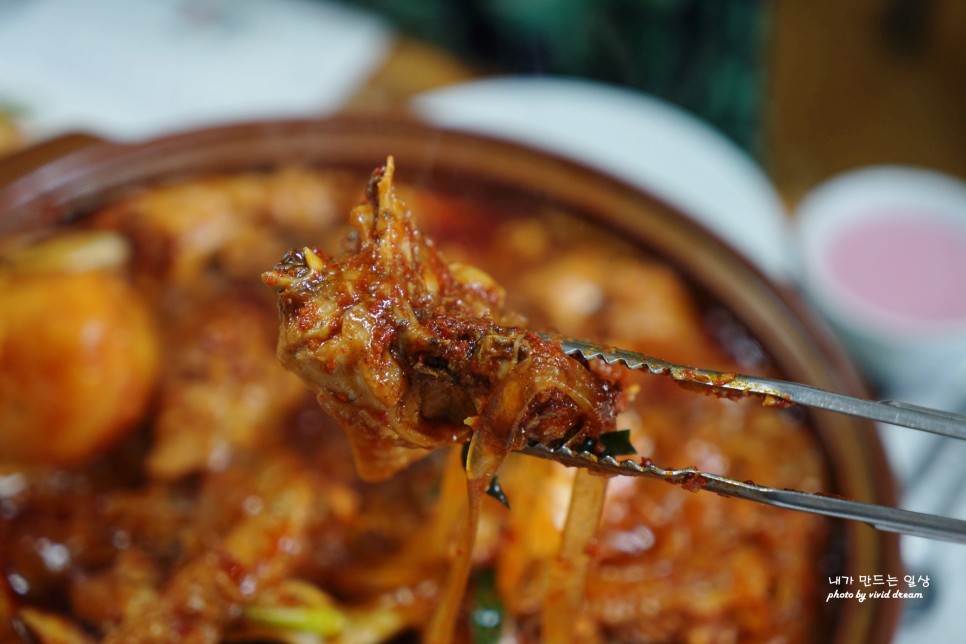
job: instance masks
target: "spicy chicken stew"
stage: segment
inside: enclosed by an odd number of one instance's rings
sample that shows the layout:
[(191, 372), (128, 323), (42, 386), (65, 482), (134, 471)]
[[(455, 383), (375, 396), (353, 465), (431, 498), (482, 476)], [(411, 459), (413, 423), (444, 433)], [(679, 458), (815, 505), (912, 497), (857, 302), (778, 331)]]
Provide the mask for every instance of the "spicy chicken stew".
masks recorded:
[[(95, 212), (73, 228), (84, 233), (32, 246), (26, 255), (7, 247), (3, 288), (43, 277), (23, 268), (24, 257), (49, 253), (50, 288), (35, 287), (59, 307), (57, 316), (135, 337), (125, 365), (94, 364), (105, 396), (77, 396), (80, 378), (67, 379), (60, 427), (69, 427), (92, 402), (105, 405), (108, 421), (65, 457), (38, 432), (21, 432), (17, 458), (4, 457), (3, 567), (6, 586), (0, 606), (7, 629), (37, 634), (59, 629), (84, 637), (114, 641), (174, 632), (203, 641), (248, 637), (286, 638), (305, 628), (351, 641), (388, 639), (420, 630), (436, 600), (452, 537), (444, 521), (453, 487), (444, 452), (422, 460), (383, 483), (360, 482), (345, 442), (298, 382), (275, 363), (277, 313), (257, 275), (292, 247), (340, 239), (347, 211), (363, 197), (359, 175), (291, 169), (194, 180), (139, 191)], [(611, 482), (587, 584), (581, 639), (641, 641), (718, 638), (810, 640), (823, 628), (818, 591), (827, 527), (820, 519), (684, 491), (652, 482), (615, 479)], [(537, 325), (718, 369), (769, 370), (767, 359), (722, 307), (704, 305), (672, 269), (553, 205), (424, 191), (402, 185), (401, 190), (422, 227), (448, 257), (483, 267), (505, 286), (513, 303)], [(633, 376), (640, 392), (619, 423), (631, 430), (637, 453), (668, 465), (692, 465), (781, 487), (821, 491), (827, 484), (821, 453), (797, 415), (693, 394), (661, 379)], [(554, 555), (572, 471), (512, 455), (500, 475), (513, 509), (486, 503), (460, 628), (484, 641), (499, 629), (525, 640), (537, 637), (547, 564)], [(88, 287), (111, 303), (94, 311), (73, 311), (63, 293), (81, 291), (76, 275), (93, 275)], [(56, 243), (114, 247), (92, 266), (77, 266)], [(57, 350), (61, 365), (84, 364), (87, 339), (74, 338)], [(122, 320), (112, 309), (147, 311), (138, 321)], [(29, 397), (29, 389), (4, 388), (4, 396)], [(121, 383), (144, 391), (117, 395)]]

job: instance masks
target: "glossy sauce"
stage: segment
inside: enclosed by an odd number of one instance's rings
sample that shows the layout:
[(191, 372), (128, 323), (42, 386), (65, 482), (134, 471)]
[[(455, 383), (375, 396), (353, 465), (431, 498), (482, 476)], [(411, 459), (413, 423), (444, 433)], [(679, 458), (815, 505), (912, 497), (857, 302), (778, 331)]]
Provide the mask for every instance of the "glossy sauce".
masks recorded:
[[(317, 243), (336, 253), (347, 213), (361, 198), (365, 177), (298, 168), (270, 172), (206, 178), (141, 190), (90, 215), (83, 226), (118, 231), (132, 247), (132, 261), (115, 274), (142, 293), (160, 330), (162, 365), (148, 410), (93, 459), (66, 470), (0, 462), (0, 477), (12, 491), (0, 500), (0, 640), (11, 637), (10, 619), (32, 614), (30, 629), (43, 633), (38, 613), (103, 642), (152, 631), (216, 641), (228, 638), (268, 639), (293, 634), (256, 617), (292, 605), (312, 617), (335, 610), (342, 618), (330, 624), (383, 641), (425, 633), (460, 537), (451, 529), (466, 506), (465, 474), (457, 456), (434, 452), (380, 483), (360, 480), (345, 435), (320, 411), (314, 396), (278, 364), (273, 350), (278, 331), (276, 298), (257, 278), (290, 249)], [(601, 522), (587, 561), (587, 585), (571, 631), (578, 641), (821, 641), (824, 622), (821, 600), (828, 527), (826, 520), (651, 481), (616, 477), (608, 482)], [(706, 308), (674, 270), (579, 217), (534, 199), (495, 200), (488, 192), (401, 187), (423, 231), (449, 259), (482, 267), (507, 289), (510, 306), (526, 314), (534, 326), (712, 369), (775, 375), (760, 351), (737, 350), (708, 331), (729, 325), (719, 308)], [(801, 417), (742, 399), (733, 401), (689, 392), (668, 379), (633, 373), (629, 384), (639, 389), (633, 406), (618, 417), (643, 461), (666, 467), (695, 467), (741, 480), (816, 492), (829, 491), (822, 453)], [(539, 642), (547, 588), (573, 485), (573, 470), (511, 453), (498, 472), (511, 509), (487, 497), (481, 504), (468, 590), (458, 612), (457, 641), (469, 640), (472, 615), (490, 578), (505, 635), (521, 642)]]

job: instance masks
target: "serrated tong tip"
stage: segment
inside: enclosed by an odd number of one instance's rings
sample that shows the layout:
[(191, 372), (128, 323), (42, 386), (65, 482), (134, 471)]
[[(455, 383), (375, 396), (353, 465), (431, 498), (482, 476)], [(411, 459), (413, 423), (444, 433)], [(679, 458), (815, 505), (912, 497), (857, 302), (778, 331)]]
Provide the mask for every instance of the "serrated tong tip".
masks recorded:
[[(649, 460), (621, 459), (564, 446), (557, 449), (534, 443), (522, 451), (527, 454), (552, 460), (567, 466), (587, 468), (603, 475), (625, 475), (647, 477), (679, 485), (691, 491), (706, 490), (724, 496), (744, 499), (778, 507), (867, 523), (877, 529), (896, 533), (966, 544), (966, 521), (958, 519), (856, 501), (829, 495), (772, 488), (748, 481), (738, 481), (692, 468), (676, 469), (661, 468)], [(893, 401), (868, 401), (796, 383), (760, 377), (688, 367), (627, 350), (542, 334), (543, 339), (559, 342), (565, 352), (588, 360), (599, 359), (609, 364), (620, 364), (632, 370), (645, 370), (657, 375), (666, 375), (678, 381), (709, 387), (727, 395), (750, 395), (762, 397), (766, 404), (797, 404), (905, 427), (958, 439), (966, 439), (966, 416)]]
[(639, 353), (612, 347), (607, 347), (573, 339), (542, 335), (546, 339), (558, 342), (568, 355), (578, 355), (586, 359), (599, 359), (609, 364), (621, 364), (632, 370), (645, 370), (657, 375), (667, 375), (677, 381), (707, 387), (727, 395), (745, 395), (762, 397), (766, 404), (797, 404), (927, 432), (966, 441), (966, 416), (897, 401), (871, 401), (832, 392), (803, 384), (763, 377), (684, 366)]

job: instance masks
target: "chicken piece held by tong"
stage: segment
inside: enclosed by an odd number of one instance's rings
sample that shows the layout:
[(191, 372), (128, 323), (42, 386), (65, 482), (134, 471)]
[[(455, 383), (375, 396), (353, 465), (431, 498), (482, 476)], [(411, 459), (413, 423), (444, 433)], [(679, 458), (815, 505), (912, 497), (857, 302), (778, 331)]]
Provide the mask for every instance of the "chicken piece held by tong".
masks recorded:
[(469, 571), (480, 501), (508, 453), (535, 444), (556, 447), (585, 444), (614, 428), (616, 414), (625, 404), (619, 368), (567, 355), (558, 343), (523, 329), (524, 318), (504, 308), (504, 291), (480, 269), (448, 262), (416, 228), (410, 211), (398, 197), (393, 182), (393, 158), (371, 176), (365, 201), (351, 212), (352, 231), (345, 240), (345, 254), (334, 258), (312, 247), (291, 251), (262, 279), (278, 292), (281, 321), (278, 358), (316, 392), (322, 409), (338, 421), (348, 436), (360, 476), (371, 481), (386, 478), (436, 447), (468, 443), (465, 466), (468, 486), (468, 519), (437, 611), (425, 635), (426, 641), (444, 641), (450, 638)]
[(345, 241), (346, 254), (333, 258), (311, 247), (290, 252), (263, 280), (278, 292), (282, 323), (278, 351), (281, 361), (317, 392), (320, 404), (347, 432), (361, 476), (371, 480), (386, 478), (435, 447), (471, 441), (470, 457), (481, 451), (496, 459), (531, 442), (553, 445), (582, 442), (612, 428), (622, 395), (619, 369), (565, 355), (560, 345), (521, 328), (525, 319), (504, 307), (504, 291), (476, 267), (449, 263), (415, 227), (413, 217), (393, 187), (393, 159), (370, 179), (366, 201), (351, 213), (352, 230)]

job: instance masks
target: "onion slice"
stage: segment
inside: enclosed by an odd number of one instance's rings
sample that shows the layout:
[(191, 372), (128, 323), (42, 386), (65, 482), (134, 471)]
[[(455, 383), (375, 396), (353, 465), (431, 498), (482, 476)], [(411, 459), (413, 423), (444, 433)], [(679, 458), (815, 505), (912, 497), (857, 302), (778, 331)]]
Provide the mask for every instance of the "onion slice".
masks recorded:
[(575, 623), (581, 609), (586, 578), (591, 559), (590, 550), (602, 513), (608, 478), (579, 468), (575, 476), (571, 499), (558, 553), (549, 570), (547, 589), (542, 611), (543, 641), (547, 644), (561, 644), (573, 641)]

